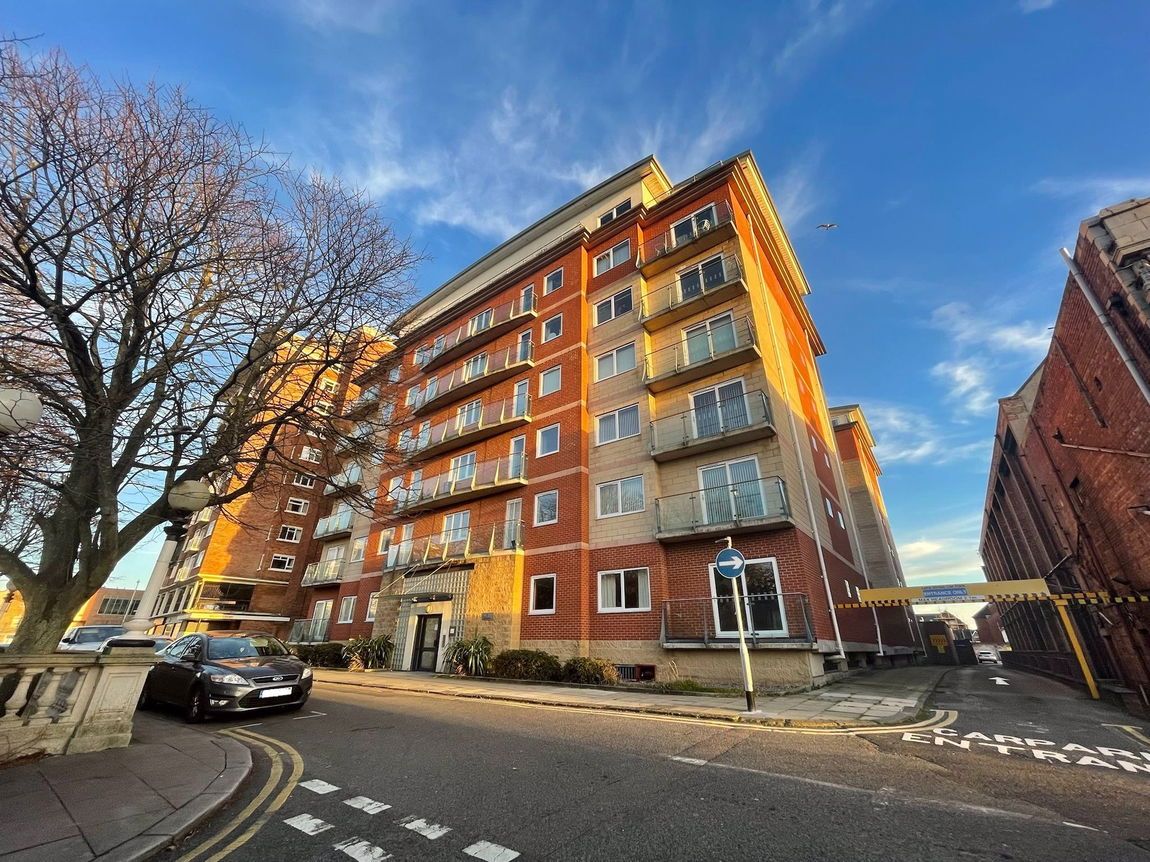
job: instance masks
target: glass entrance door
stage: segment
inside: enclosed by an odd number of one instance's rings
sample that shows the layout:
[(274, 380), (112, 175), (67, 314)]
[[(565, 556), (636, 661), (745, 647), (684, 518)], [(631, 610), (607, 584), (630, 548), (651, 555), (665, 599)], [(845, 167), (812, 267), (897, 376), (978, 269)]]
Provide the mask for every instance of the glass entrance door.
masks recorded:
[(440, 632), (442, 619), (442, 615), (434, 614), (426, 614), (419, 617), (417, 624), (412, 665), (412, 670), (418, 671), (435, 672), (437, 668)]
[[(739, 579), (739, 588), (743, 606), (745, 632), (760, 637), (785, 637), (787, 633), (784, 604), (779, 591), (777, 572), (773, 561), (769, 560), (748, 561), (744, 573)], [(737, 637), (737, 619), (731, 579), (721, 576), (712, 564), (711, 568), (715, 627), (717, 635), (725, 637)]]

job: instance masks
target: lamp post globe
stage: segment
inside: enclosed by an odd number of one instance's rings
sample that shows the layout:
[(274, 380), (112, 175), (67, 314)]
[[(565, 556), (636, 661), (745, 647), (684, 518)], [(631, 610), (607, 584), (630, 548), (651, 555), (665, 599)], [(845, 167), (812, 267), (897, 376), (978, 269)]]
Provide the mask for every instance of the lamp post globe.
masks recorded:
[(10, 388), (0, 388), (0, 433), (15, 433), (23, 431), (35, 425), (42, 417), (43, 407), (41, 401), (35, 394), (18, 389)]
[(167, 501), (172, 508), (181, 512), (190, 513), (199, 511), (206, 507), (212, 497), (212, 491), (209, 485), (199, 480), (184, 480), (174, 485), (168, 492)]

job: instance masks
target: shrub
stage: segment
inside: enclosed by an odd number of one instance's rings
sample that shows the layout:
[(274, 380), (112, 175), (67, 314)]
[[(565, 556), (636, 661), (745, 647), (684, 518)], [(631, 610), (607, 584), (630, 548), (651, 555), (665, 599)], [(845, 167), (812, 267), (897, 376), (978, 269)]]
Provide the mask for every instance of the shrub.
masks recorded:
[(446, 653), (446, 659), (454, 673), (472, 676), (482, 676), (486, 675), (491, 665), (493, 644), (486, 636), (477, 636), (470, 639), (461, 639), (454, 642), (448, 649)]
[(559, 660), (556, 656), (543, 651), (519, 649), (505, 651), (496, 656), (492, 664), (492, 672), (494, 676), (511, 679), (554, 681), (559, 679), (561, 668)]
[(615, 685), (619, 683), (619, 675), (616, 666), (606, 659), (585, 657), (573, 657), (563, 664), (562, 671), (562, 680), (566, 682), (593, 685)]
[(342, 649), (342, 656), (353, 670), (385, 668), (389, 665), (396, 646), (389, 635), (381, 635), (373, 638), (363, 637), (350, 639)]
[(348, 661), (343, 654), (344, 644), (336, 643), (320, 643), (318, 644), (297, 644), (292, 646), (292, 651), (301, 659), (314, 667), (347, 668)]

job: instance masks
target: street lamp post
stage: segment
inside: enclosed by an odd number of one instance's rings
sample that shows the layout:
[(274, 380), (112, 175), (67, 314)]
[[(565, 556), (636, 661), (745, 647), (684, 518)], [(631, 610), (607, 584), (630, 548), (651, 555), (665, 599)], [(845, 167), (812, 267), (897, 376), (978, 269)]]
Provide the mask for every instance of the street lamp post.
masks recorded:
[(0, 434), (12, 434), (26, 430), (37, 423), (42, 416), (43, 408), (41, 401), (35, 394), (12, 388), (0, 388)]
[(186, 480), (173, 486), (168, 495), (168, 503), (178, 514), (172, 517), (169, 525), (165, 527), (165, 540), (134, 614), (124, 625), (126, 637), (144, 637), (152, 626), (152, 608), (155, 603), (178, 544), (186, 532), (189, 517), (206, 506), (211, 499), (211, 488), (205, 483), (195, 480)]

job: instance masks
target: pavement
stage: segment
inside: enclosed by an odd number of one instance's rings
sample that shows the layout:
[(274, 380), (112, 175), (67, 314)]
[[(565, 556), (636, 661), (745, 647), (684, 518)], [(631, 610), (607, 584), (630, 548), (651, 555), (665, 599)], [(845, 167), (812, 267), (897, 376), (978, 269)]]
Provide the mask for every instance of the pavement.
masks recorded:
[(943, 667), (925, 665), (856, 673), (848, 679), (811, 692), (788, 695), (758, 695), (755, 713), (746, 712), (744, 696), (664, 694), (631, 687), (603, 689), (445, 676), (426, 673), (379, 671), (358, 672), (316, 669), (315, 681), (330, 684), (458, 697), (529, 703), (587, 709), (718, 719), (783, 727), (829, 728), (898, 725), (918, 720), (934, 687), (947, 669)]
[(252, 767), (251, 753), (245, 745), (232, 738), (194, 730), (159, 716), (136, 714), (132, 742), (128, 747), (85, 754), (52, 757), (0, 770), (0, 858), (6, 862), (85, 862), (92, 859), (126, 862), (149, 857), (181, 837), (227, 802), (247, 777)]

